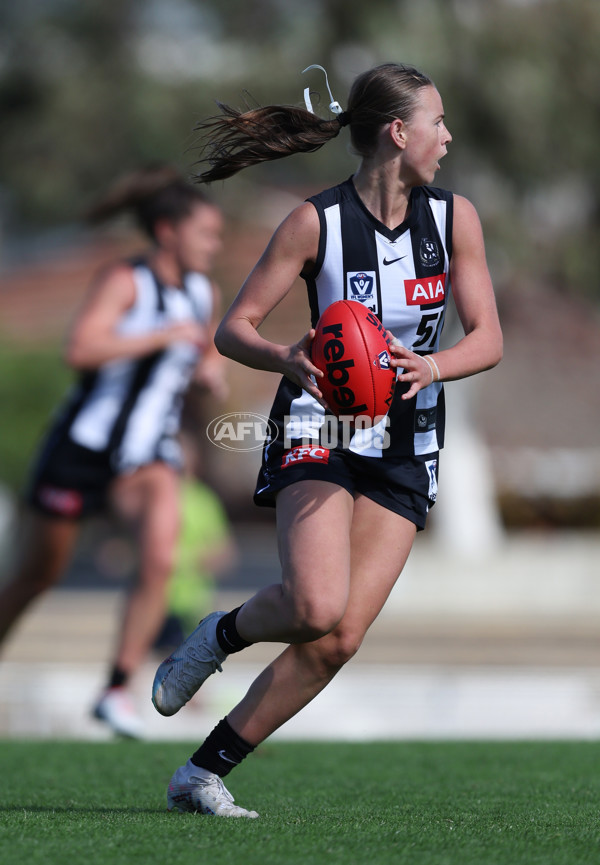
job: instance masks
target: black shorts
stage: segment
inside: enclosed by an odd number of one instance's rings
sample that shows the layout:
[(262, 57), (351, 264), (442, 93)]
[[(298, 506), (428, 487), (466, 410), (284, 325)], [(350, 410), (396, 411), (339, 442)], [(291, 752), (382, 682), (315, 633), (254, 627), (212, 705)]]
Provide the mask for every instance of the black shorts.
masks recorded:
[(286, 450), (276, 445), (265, 450), (254, 496), (255, 503), (260, 506), (274, 506), (277, 492), (289, 485), (302, 480), (321, 480), (335, 483), (343, 487), (353, 495), (362, 494), (388, 509), (404, 517), (415, 524), (419, 531), (425, 527), (427, 513), (436, 501), (439, 457), (438, 452), (421, 456), (403, 456), (378, 458), (361, 456), (347, 449), (337, 448), (328, 449), (318, 444), (298, 444)]
[(108, 487), (116, 475), (111, 467), (109, 451), (97, 452), (79, 445), (64, 436), (51, 433), (43, 443), (30, 475), (25, 495), (26, 501), (33, 508), (51, 516), (77, 520), (106, 508)]

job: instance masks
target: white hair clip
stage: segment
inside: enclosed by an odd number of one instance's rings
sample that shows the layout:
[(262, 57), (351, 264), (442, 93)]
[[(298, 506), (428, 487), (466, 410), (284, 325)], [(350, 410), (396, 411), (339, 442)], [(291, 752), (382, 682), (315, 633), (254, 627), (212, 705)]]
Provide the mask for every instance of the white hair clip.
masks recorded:
[[(301, 72), (303, 74), (312, 69), (320, 69), (325, 75), (326, 84), (330, 99), (329, 109), (333, 114), (338, 115), (342, 114), (343, 110), (339, 103), (334, 100), (329, 84), (326, 70), (321, 66), (317, 64), (312, 64)], [(304, 89), (304, 99), (307, 111), (314, 114), (314, 111), (310, 97), (310, 88), (308, 87)]]

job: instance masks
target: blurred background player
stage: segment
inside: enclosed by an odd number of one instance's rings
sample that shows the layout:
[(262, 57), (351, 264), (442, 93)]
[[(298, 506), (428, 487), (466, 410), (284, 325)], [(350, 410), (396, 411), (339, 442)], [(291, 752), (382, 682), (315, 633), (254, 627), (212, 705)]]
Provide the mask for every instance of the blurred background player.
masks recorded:
[(88, 214), (91, 221), (100, 221), (130, 211), (152, 243), (140, 258), (113, 263), (97, 275), (69, 333), (64, 354), (66, 363), (79, 373), (78, 380), (55, 415), (41, 443), (29, 479), (16, 570), (0, 593), (0, 641), (36, 596), (57, 583), (69, 562), (83, 517), (109, 506), (133, 531), (139, 552), (138, 578), (127, 600), (112, 668), (92, 713), (121, 735), (139, 737), (143, 729), (126, 685), (145, 657), (165, 618), (167, 584), (174, 564), (180, 525), (182, 455), (178, 437), (183, 399), (192, 380), (200, 383), (217, 396), (224, 394), (224, 365), (213, 344), (214, 321), (219, 311), (218, 289), (206, 275), (221, 247), (222, 217), (218, 208), (169, 166), (150, 166), (120, 178)]
[(183, 434), (181, 440), (184, 452), (185, 468), (181, 480), (181, 522), (174, 567), (168, 586), (166, 618), (153, 647), (167, 652), (175, 647), (197, 626), (199, 618), (212, 610), (217, 582), (230, 573), (238, 558), (238, 550), (224, 505), (215, 490), (202, 480), (202, 465), (201, 450)]

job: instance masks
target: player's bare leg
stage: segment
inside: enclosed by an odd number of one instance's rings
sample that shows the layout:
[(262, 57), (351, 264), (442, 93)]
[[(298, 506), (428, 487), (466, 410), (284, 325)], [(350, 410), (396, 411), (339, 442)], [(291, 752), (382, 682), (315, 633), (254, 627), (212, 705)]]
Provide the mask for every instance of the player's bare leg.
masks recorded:
[[(230, 726), (249, 743), (256, 746), (309, 703), (332, 679), (341, 668), (357, 651), (367, 630), (379, 613), (404, 566), (417, 531), (413, 523), (360, 495), (356, 500), (353, 517), (350, 591), (345, 613), (341, 621), (329, 634), (314, 642), (291, 645), (260, 674), (242, 700), (228, 715)], [(319, 566), (317, 549), (310, 558), (314, 567)], [(293, 533), (289, 532), (290, 542), (294, 547)]]
[(58, 583), (69, 561), (79, 529), (79, 524), (75, 521), (57, 518), (30, 511), (25, 518), (19, 549), (19, 555), (14, 576), (0, 591), (0, 642), (6, 637), (12, 627), (31, 602), (41, 594)]
[(282, 574), (281, 582), (261, 590), (244, 604), (237, 617), (236, 624), (241, 636), (250, 643), (263, 641), (272, 642), (301, 643), (317, 639), (328, 633), (338, 624), (346, 610), (350, 587), (350, 532), (353, 518), (354, 500), (344, 488), (332, 483), (321, 481), (301, 481), (282, 490), (277, 497), (277, 523)]
[[(318, 639), (335, 628), (343, 616), (348, 602), (350, 579), (350, 548), (349, 537), (354, 503), (351, 494), (336, 484), (320, 481), (303, 481), (280, 491), (277, 502), (278, 521), (285, 535), (289, 524), (294, 523), (294, 544), (281, 544), (282, 582), (259, 591), (236, 613), (235, 630), (242, 647), (258, 641), (300, 643)], [(158, 667), (153, 684), (152, 700), (157, 711), (166, 716), (173, 715), (186, 704), (211, 674), (218, 670), (233, 647), (225, 650), (217, 634), (217, 628), (223, 628), (228, 617), (222, 612), (207, 616), (182, 645)]]
[(123, 476), (116, 481), (113, 494), (117, 509), (125, 518), (134, 523), (139, 546), (139, 577), (127, 600), (115, 661), (118, 666), (128, 672), (133, 673), (145, 657), (164, 620), (166, 605), (166, 589), (173, 568), (180, 522), (179, 479), (170, 467), (157, 463), (140, 469), (130, 476)]
[[(345, 614), (332, 632), (314, 641), (292, 644), (259, 675), (243, 699), (217, 726), (190, 760), (176, 771), (168, 788), (168, 807), (234, 816), (257, 817), (256, 812), (238, 808), (223, 785), (222, 778), (261, 742), (310, 702), (331, 680), (339, 670), (356, 652), (366, 631), (381, 609), (403, 567), (413, 542), (416, 530), (413, 524), (361, 496), (351, 507), (353, 531), (350, 561), (351, 569)], [(312, 522), (316, 532), (322, 523), (320, 513), (312, 509), (305, 510), (300, 533), (294, 530), (293, 510), (285, 499), (279, 511), (281, 554), (285, 577), (293, 583), (291, 573), (305, 562), (304, 574), (319, 570), (324, 581), (331, 575), (323, 569), (324, 560), (336, 562), (336, 547), (332, 545), (332, 536), (340, 543), (339, 550), (348, 549), (348, 541), (342, 542), (344, 518), (340, 518), (337, 531), (328, 536), (327, 557), (319, 556), (319, 547), (305, 545), (307, 538), (312, 536)], [(217, 792), (205, 797), (206, 785)]]
[(106, 687), (99, 697), (93, 709), (94, 716), (109, 725), (114, 732), (127, 737), (138, 738), (143, 735), (143, 725), (127, 686), (130, 678), (145, 658), (164, 619), (166, 607), (166, 589), (173, 565), (179, 527), (179, 481), (173, 470), (161, 463), (154, 463), (117, 479), (112, 490), (113, 504), (120, 515), (134, 528), (139, 550), (139, 570), (138, 579), (127, 600), (111, 675)]

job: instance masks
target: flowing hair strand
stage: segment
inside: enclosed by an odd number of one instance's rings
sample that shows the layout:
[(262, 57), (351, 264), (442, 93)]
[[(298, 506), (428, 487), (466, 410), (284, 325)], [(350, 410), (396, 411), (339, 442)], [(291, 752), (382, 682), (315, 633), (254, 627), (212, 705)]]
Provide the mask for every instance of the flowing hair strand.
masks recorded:
[(341, 127), (337, 119), (325, 120), (300, 107), (276, 105), (251, 108), (243, 112), (223, 103), (216, 102), (221, 112), (198, 123), (195, 128), (199, 135), (199, 147), (203, 156), (196, 164), (209, 166), (197, 174), (195, 178), (200, 184), (228, 178), (247, 167), (268, 161), (277, 160), (296, 153), (313, 152), (338, 135)]

